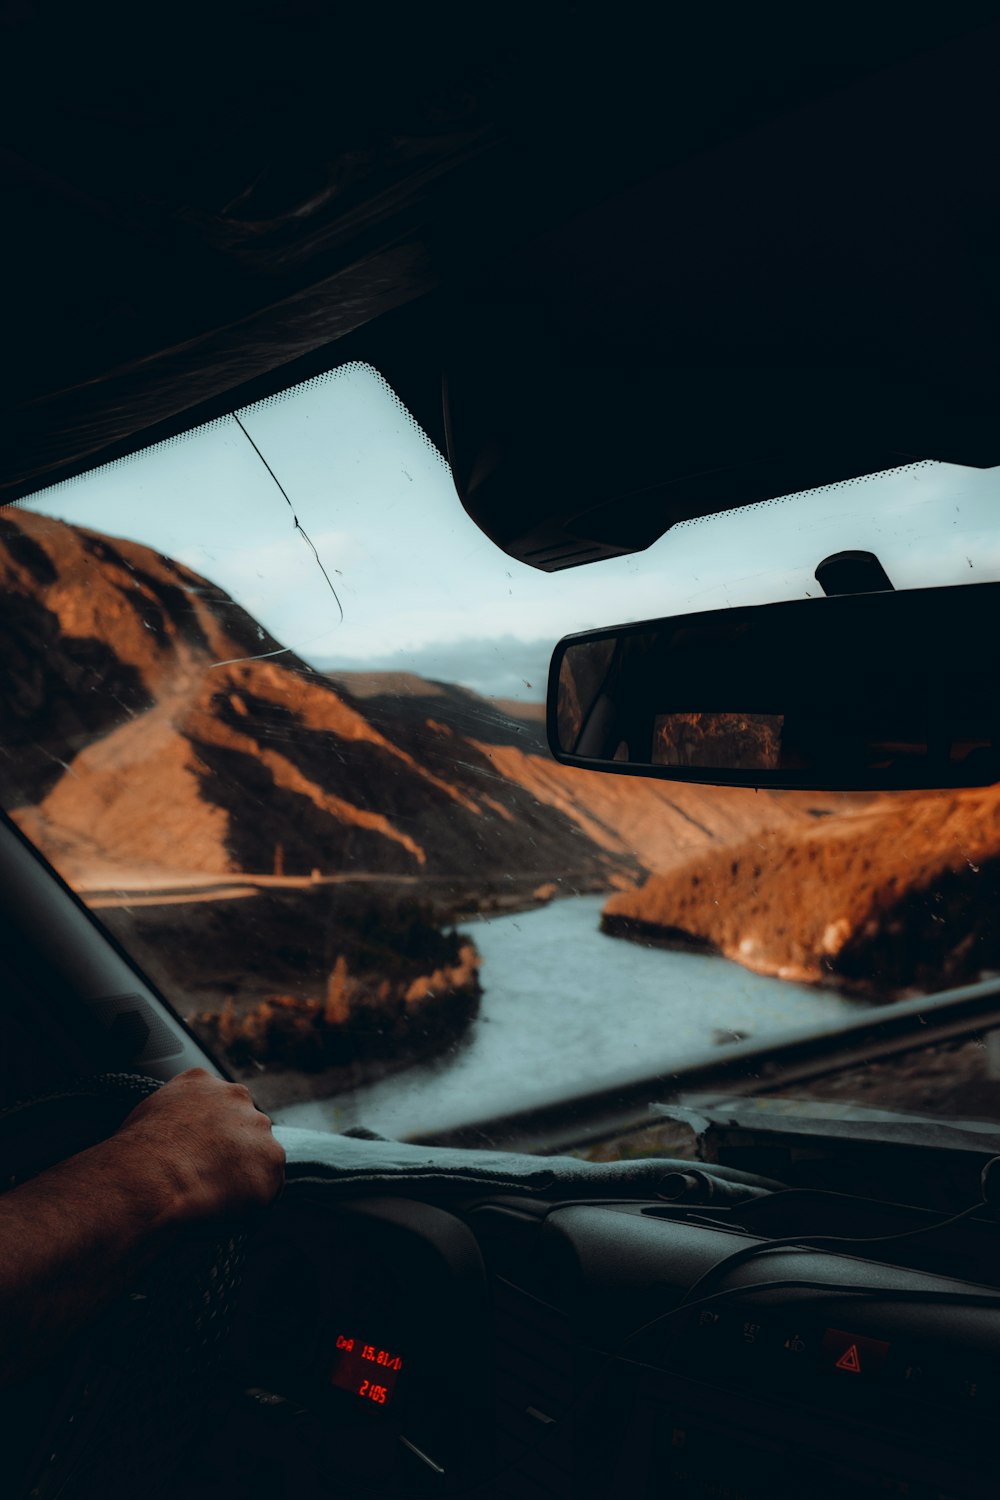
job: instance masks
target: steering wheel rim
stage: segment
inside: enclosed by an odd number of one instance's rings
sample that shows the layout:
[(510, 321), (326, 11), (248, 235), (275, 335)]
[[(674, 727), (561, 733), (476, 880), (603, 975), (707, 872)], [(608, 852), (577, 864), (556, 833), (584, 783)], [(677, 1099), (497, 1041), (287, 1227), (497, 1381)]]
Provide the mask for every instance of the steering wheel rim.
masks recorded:
[[(8, 1494), (42, 1500), (99, 1495), (105, 1500), (145, 1499), (164, 1492), (204, 1413), (204, 1402), (230, 1327), (241, 1280), (246, 1237), (241, 1232), (220, 1239), (217, 1229), (212, 1236), (189, 1234), (142, 1276), (141, 1284), (105, 1312), (72, 1344), (66, 1374), (57, 1379), (49, 1416), (32, 1449), (18, 1456), (19, 1474)], [(84, 1079), (69, 1087), (32, 1096), (0, 1110), (0, 1191), (6, 1191), (114, 1133), (134, 1107), (161, 1086), (160, 1081), (137, 1074), (113, 1073)]]

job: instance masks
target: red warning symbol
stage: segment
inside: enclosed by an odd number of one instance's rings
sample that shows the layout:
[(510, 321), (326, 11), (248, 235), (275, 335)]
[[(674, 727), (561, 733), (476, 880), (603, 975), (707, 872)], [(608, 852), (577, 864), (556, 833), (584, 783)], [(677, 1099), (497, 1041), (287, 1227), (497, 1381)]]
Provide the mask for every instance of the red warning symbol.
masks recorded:
[(861, 1373), (861, 1365), (857, 1345), (853, 1342), (836, 1362), (835, 1368), (855, 1373)]

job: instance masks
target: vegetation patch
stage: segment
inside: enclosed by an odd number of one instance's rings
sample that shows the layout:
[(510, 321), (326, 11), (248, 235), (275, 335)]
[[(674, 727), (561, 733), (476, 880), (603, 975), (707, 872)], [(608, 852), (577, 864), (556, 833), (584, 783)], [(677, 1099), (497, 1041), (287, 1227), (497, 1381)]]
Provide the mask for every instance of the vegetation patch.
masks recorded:
[[(326, 909), (334, 931), (327, 930), (324, 945), (275, 944), (274, 955), (291, 981), (286, 988), (255, 997), (231, 993), (219, 1004), (191, 1012), (187, 1019), (198, 1036), (237, 1068), (259, 1065), (311, 1072), (361, 1063), (421, 1056), (452, 1043), (477, 1014), (481, 998), (480, 957), (471, 939), (441, 927), (425, 904), (405, 900), (395, 903), (351, 892)], [(318, 946), (336, 950), (322, 973), (313, 958)]]

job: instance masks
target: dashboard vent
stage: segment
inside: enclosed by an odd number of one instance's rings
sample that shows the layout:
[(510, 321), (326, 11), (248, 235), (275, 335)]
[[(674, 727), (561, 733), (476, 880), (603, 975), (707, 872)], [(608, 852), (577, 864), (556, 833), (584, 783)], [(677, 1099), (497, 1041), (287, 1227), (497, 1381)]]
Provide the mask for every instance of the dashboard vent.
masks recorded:
[(497, 1496), (532, 1500), (573, 1494), (573, 1448), (571, 1416), (576, 1384), (575, 1359), (568, 1318), (501, 1280), (494, 1280), (497, 1401)]

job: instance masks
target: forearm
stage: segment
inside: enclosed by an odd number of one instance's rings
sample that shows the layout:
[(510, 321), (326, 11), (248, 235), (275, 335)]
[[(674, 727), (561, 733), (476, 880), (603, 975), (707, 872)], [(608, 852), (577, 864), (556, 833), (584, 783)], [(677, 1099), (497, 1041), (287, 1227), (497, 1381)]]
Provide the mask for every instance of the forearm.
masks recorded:
[(0, 1197), (0, 1386), (15, 1382), (45, 1364), (69, 1336), (89, 1322), (101, 1308), (131, 1288), (146, 1264), (165, 1249), (183, 1226), (241, 1221), (269, 1206), (279, 1191), (284, 1177), (284, 1152), (273, 1136), (270, 1120), (256, 1109), (245, 1087), (222, 1081), (199, 1068), (181, 1073), (135, 1107), (115, 1136)]
[(182, 1217), (182, 1194), (167, 1165), (146, 1156), (138, 1162), (135, 1146), (113, 1137), (0, 1197), (0, 1385), (11, 1384), (43, 1366), (61, 1344), (105, 1306), (129, 1289), (145, 1265), (171, 1240)]

